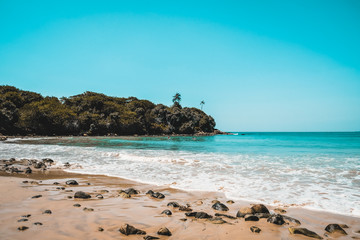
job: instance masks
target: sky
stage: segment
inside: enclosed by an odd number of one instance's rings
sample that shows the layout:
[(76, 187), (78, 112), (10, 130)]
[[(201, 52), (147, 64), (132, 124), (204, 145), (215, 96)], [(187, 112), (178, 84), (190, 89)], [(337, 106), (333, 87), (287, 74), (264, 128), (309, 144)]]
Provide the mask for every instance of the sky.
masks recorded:
[(204, 111), (214, 117), (220, 130), (233, 131), (360, 131), (360, 0), (228, 1), (120, 1), (80, 1), (57, 0), (51, 1), (32, 1), (0, 0), (0, 85), (11, 85), (24, 90), (39, 92), (45, 96), (67, 97), (89, 91), (99, 92), (112, 96), (125, 97), (134, 96), (141, 99), (147, 99), (155, 103), (172, 104), (172, 96), (177, 92), (182, 94), (182, 107), (200, 107), (200, 101), (205, 100)]

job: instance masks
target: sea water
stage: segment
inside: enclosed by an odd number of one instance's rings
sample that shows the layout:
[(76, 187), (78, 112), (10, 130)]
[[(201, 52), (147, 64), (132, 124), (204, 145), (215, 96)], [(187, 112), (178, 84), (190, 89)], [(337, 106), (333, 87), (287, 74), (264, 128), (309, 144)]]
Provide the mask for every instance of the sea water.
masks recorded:
[(18, 139), (10, 140), (0, 143), (0, 158), (52, 158), (60, 165), (66, 162), (75, 163), (82, 168), (75, 167), (69, 170), (75, 172), (110, 175), (158, 185), (168, 185), (172, 187), (187, 190), (216, 191), (222, 192), (229, 198), (234, 200), (240, 199), (280, 206), (292, 205), (356, 216), (360, 216), (360, 132), (348, 132), (346, 133), (233, 133), (234, 135), (199, 136), (145, 137), (87, 137), (43, 138), (22, 140)]

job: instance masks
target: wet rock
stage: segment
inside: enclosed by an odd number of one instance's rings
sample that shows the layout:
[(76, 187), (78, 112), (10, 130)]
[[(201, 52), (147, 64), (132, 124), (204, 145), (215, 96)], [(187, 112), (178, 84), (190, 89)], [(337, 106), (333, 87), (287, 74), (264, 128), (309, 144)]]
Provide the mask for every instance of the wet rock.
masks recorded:
[(275, 214), (271, 216), (267, 219), (267, 222), (272, 223), (278, 225), (283, 225), (285, 222), (282, 216), (283, 215)]
[(340, 227), (344, 228), (348, 228), (350, 227), (345, 224), (339, 224)]
[(262, 204), (256, 204), (251, 207), (251, 208), (253, 211), (253, 213), (268, 213), (268, 214), (270, 213), (266, 206)]
[(309, 237), (319, 239), (323, 239), (323, 238), (314, 232), (309, 230), (305, 228), (295, 228), (292, 227), (288, 228), (288, 229), (291, 234), (299, 234)]
[(183, 221), (184, 221), (184, 222), (188, 220), (186, 218), (182, 218), (178, 220)]
[(72, 206), (77, 207), (81, 207), (81, 205), (79, 204), (75, 204)]
[(68, 162), (66, 162), (64, 165), (65, 168), (68, 168), (72, 165)]
[(119, 231), (123, 234), (128, 236), (129, 235), (145, 235), (146, 233), (146, 232), (136, 228), (128, 224), (124, 224), (124, 225), (120, 227)]
[(55, 189), (61, 190), (65, 190), (65, 187), (58, 187)]
[(225, 203), (232, 204), (235, 202), (233, 200), (229, 200)]
[(91, 198), (92, 197), (88, 194), (84, 192), (80, 191), (79, 191), (75, 193), (74, 198), (78, 198), (85, 199)]
[(67, 196), (68, 199), (72, 199), (74, 197), (70, 196)]
[(44, 158), (43, 160), (42, 158), (43, 163), (48, 164), (46, 165), (50, 165), (54, 164), (54, 161), (52, 159), (48, 158)]
[(245, 215), (244, 219), (245, 217), (245, 221), (259, 221), (259, 218), (257, 216), (253, 215)]
[(192, 212), (188, 213), (185, 213), (186, 216), (190, 217), (194, 217), (200, 219), (207, 219), (212, 218), (212, 216), (204, 212)]
[(52, 211), (50, 210), (46, 210), (42, 213), (45, 214), (52, 214)]
[(225, 217), (231, 219), (235, 219), (237, 218), (230, 215), (223, 214), (219, 213), (215, 213), (215, 216), (221, 217)]
[(285, 210), (280, 208), (276, 208), (273, 210), (277, 213), (281, 213), (282, 214), (288, 212)]
[(52, 183), (55, 185), (59, 185), (61, 183), (56, 182)]
[(214, 209), (220, 211), (228, 211), (229, 209), (227, 206), (219, 202), (218, 202), (212, 205), (213, 210)]
[(164, 210), (164, 212), (163, 210), (161, 214), (164, 214), (169, 216), (173, 214), (172, 213), (170, 210)]
[(44, 168), (46, 168), (45, 164), (42, 162), (37, 162), (33, 164), (33, 167), (37, 169)]
[(258, 217), (259, 218), (268, 218), (272, 215), (271, 214), (265, 213), (255, 213), (254, 215)]
[(219, 217), (214, 217), (216, 218), (210, 218), (209, 221), (214, 224), (221, 224), (228, 223), (226, 221)]
[(23, 231), (28, 229), (30, 228), (26, 226), (22, 226), (17, 228), (19, 231)]
[(98, 194), (95, 196), (99, 199), (103, 199), (104, 198), (102, 194)]
[(75, 180), (69, 180), (65, 182), (67, 183), (65, 184), (70, 185), (79, 185), (77, 181)]
[(147, 240), (159, 239), (160, 238), (156, 237), (148, 235), (149, 236), (145, 236), (144, 239)]
[(32, 224), (37, 225), (41, 225), (39, 226), (43, 225), (41, 222), (36, 222)]
[(31, 217), (31, 214), (29, 214), (21, 216), (24, 218), (27, 218)]
[(179, 209), (181, 211), (185, 211), (190, 212), (193, 210), (188, 206), (180, 206)]
[(42, 195), (36, 195), (32, 197), (33, 199), (42, 197)]
[(22, 183), (27, 184), (25, 183), (29, 183), (29, 181), (22, 181)]
[(25, 218), (23, 219), (19, 219), (18, 222), (25, 222), (29, 220)]
[(165, 198), (165, 197), (162, 193), (158, 192), (154, 192), (151, 190), (149, 190), (146, 194), (154, 198), (161, 199)]
[(171, 236), (172, 235), (170, 231), (170, 230), (165, 227), (161, 228), (160, 228), (157, 233), (158, 235)]
[(181, 206), (176, 202), (170, 202), (166, 205), (169, 206), (176, 208), (179, 208)]
[(131, 198), (131, 195), (124, 192), (120, 192), (119, 196), (123, 198)]
[(28, 168), (25, 168), (25, 174), (31, 174), (32, 172), (31, 168), (30, 167), (26, 167)]
[(135, 188), (129, 188), (123, 191), (126, 193), (131, 195), (135, 194), (134, 195), (141, 193), (139, 191), (134, 189)]
[(252, 208), (248, 207), (244, 207), (240, 209), (237, 213), (236, 217), (243, 217), (248, 214), (254, 214), (254, 210)]
[(251, 226), (250, 228), (251, 232), (258, 233), (262, 232), (261, 231), (261, 229), (255, 226)]
[(103, 232), (105, 230), (101, 227), (98, 227), (98, 231)]
[(342, 235), (347, 235), (347, 234), (343, 228), (338, 224), (330, 224), (326, 226), (325, 230), (330, 233), (338, 233)]
[(282, 215), (282, 216), (285, 221), (285, 222), (290, 223), (295, 223), (293, 224), (301, 225), (301, 222), (298, 220), (294, 218), (284, 215)]
[(95, 210), (92, 208), (87, 208), (86, 206), (83, 210), (83, 211), (92, 212)]

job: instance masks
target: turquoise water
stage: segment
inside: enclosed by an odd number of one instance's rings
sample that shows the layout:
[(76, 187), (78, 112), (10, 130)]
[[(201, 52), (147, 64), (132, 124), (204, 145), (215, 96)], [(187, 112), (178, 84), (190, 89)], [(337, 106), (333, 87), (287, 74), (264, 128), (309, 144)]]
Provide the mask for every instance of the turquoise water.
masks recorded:
[(230, 198), (262, 202), (269, 204), (280, 205), (294, 204), (316, 209), (340, 212), (344, 214), (360, 216), (360, 132), (350, 132), (348, 133), (233, 133), (236, 135), (225, 135), (194, 137), (185, 137), (179, 136), (169, 137), (91, 137), (55, 138), (15, 141), (0, 144), (0, 152), (2, 157), (32, 157), (37, 158), (50, 157), (59, 162), (71, 162), (79, 164), (82, 168), (75, 168), (71, 171), (112, 175), (160, 185), (167, 184), (179, 189), (217, 191), (223, 192)]

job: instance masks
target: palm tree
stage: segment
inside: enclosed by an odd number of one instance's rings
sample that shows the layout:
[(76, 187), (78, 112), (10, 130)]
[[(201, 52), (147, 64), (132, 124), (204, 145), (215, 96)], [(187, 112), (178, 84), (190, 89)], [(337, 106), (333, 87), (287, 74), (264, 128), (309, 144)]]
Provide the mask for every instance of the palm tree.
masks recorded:
[(181, 99), (181, 94), (180, 93), (176, 93), (173, 97), (172, 101), (174, 102), (172, 103), (180, 103)]
[(200, 102), (201, 110), (203, 109), (203, 105), (205, 104), (205, 101), (203, 100)]

